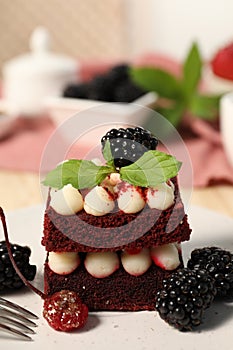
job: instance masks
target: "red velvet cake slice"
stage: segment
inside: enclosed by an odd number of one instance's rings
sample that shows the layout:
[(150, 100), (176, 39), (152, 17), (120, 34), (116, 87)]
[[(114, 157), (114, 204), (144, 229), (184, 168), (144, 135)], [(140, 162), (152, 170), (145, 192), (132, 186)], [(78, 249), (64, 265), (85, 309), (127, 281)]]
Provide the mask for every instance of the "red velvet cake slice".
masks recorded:
[(50, 295), (63, 289), (75, 291), (90, 310), (123, 310), (127, 311), (146, 310), (154, 310), (155, 296), (162, 284), (162, 280), (167, 277), (176, 269), (183, 265), (180, 243), (189, 239), (191, 232), (180, 196), (177, 175), (180, 164), (174, 157), (156, 150), (157, 140), (147, 131), (141, 128), (111, 129), (101, 140), (106, 165), (97, 165), (92, 161), (72, 159), (61, 164), (47, 175), (44, 184), (51, 187), (44, 219), (44, 231), (42, 242), (48, 252), (44, 272), (45, 292)]

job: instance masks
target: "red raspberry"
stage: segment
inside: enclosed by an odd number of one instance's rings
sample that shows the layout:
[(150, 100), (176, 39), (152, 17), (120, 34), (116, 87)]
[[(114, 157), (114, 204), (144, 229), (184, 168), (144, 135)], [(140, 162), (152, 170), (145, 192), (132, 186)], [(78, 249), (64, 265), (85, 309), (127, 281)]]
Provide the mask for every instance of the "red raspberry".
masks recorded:
[(232, 43), (227, 46), (219, 50), (218, 52), (213, 59), (211, 63), (214, 74), (218, 76), (229, 80), (233, 80), (233, 43)]
[(83, 304), (81, 300), (75, 292), (67, 290), (64, 290), (57, 292), (51, 296), (46, 298), (44, 302), (44, 308), (43, 315), (51, 327), (56, 330), (69, 332), (70, 331), (81, 328), (85, 325), (88, 315), (88, 310), (87, 305)]

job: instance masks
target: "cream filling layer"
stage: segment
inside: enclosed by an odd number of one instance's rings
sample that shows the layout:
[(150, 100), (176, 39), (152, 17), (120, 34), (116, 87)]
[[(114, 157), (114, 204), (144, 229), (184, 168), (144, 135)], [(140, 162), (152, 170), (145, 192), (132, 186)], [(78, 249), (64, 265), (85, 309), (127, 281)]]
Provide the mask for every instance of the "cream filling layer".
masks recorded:
[[(119, 268), (121, 263), (126, 272), (134, 276), (139, 276), (145, 273), (150, 267), (153, 262), (162, 269), (171, 271), (177, 268), (180, 264), (179, 254), (180, 250), (180, 245), (179, 247), (179, 251), (176, 243), (170, 243), (159, 247), (145, 248), (135, 252), (123, 251), (118, 254), (115, 252), (95, 252), (87, 253), (84, 260), (84, 266), (89, 274), (96, 278), (104, 278), (114, 273)], [(73, 272), (80, 264), (80, 258), (77, 252), (62, 253), (58, 252), (50, 252), (48, 256), (48, 265), (53, 272), (64, 275)]]

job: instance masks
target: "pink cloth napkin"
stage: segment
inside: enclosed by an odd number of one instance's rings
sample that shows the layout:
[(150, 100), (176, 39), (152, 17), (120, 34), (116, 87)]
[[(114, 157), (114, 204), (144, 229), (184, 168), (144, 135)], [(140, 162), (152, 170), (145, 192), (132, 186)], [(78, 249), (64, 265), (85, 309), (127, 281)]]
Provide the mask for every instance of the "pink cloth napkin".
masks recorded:
[(219, 128), (214, 125), (200, 119), (191, 118), (193, 119), (189, 121), (189, 130), (185, 132), (181, 130), (181, 136), (183, 133), (183, 138), (189, 152), (192, 163), (193, 171), (193, 183), (194, 187), (203, 187), (220, 184), (233, 184), (233, 169), (228, 160), (224, 151), (221, 139)]
[(0, 140), (0, 168), (2, 169), (26, 171), (38, 172), (40, 167), (40, 163), (44, 148), (54, 130), (54, 126), (52, 122), (48, 117), (46, 117), (39, 119), (34, 119), (30, 120), (22, 118), (15, 120), (12, 130), (12, 133), (4, 140)]
[[(187, 125), (179, 130), (185, 142), (191, 157), (194, 177), (193, 184), (196, 187), (203, 187), (215, 184), (228, 183), (233, 185), (233, 169), (228, 162), (225, 155), (222, 144), (219, 130), (213, 125), (198, 119), (192, 118)], [(28, 120), (21, 118), (16, 121), (14, 127), (14, 133), (4, 140), (0, 141), (0, 168), (3, 169), (39, 172), (43, 152), (50, 137), (56, 128), (48, 116), (43, 118), (35, 120)], [(181, 73), (179, 64), (166, 57), (160, 56), (153, 54), (149, 54), (138, 58), (133, 62), (138, 65), (148, 65), (159, 66), (168, 69), (177, 74)], [(82, 69), (82, 76), (86, 81), (92, 76), (109, 68), (114, 63), (107, 62), (93, 63), (89, 62), (85, 65), (83, 62)], [(87, 149), (83, 148), (79, 153), (85, 155)]]

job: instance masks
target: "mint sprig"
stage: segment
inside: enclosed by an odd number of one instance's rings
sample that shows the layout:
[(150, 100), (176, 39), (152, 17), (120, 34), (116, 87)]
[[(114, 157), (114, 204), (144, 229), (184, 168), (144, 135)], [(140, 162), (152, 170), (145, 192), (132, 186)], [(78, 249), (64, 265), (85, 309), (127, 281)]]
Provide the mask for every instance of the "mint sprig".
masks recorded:
[(214, 95), (216, 96), (209, 95), (205, 95), (195, 94), (192, 99), (190, 103), (190, 110), (192, 114), (197, 115), (203, 119), (210, 120), (212, 120), (213, 115), (217, 115), (219, 108), (220, 101), (221, 97), (221, 95)]
[(191, 99), (192, 101), (192, 96), (193, 94), (196, 90), (198, 86), (201, 77), (202, 71), (202, 61), (200, 53), (198, 47), (196, 43), (194, 43), (191, 48), (183, 64), (183, 76), (181, 82), (184, 97), (188, 98), (187, 99), (187, 104)]
[(153, 91), (157, 93), (160, 98), (155, 109), (167, 118), (174, 126), (178, 126), (182, 120), (184, 113), (189, 112), (192, 116), (212, 120), (217, 117), (219, 110), (219, 101), (221, 96), (201, 94), (198, 90), (202, 74), (203, 62), (197, 43), (193, 43), (182, 65), (182, 74), (179, 78), (169, 72), (160, 68), (150, 67), (134, 67), (130, 68), (130, 75), (135, 84), (136, 84), (146, 91)]
[(171, 99), (176, 99), (181, 95), (182, 91), (180, 83), (177, 78), (168, 72), (158, 68), (144, 67), (139, 68), (131, 68), (130, 74), (132, 79), (146, 91), (156, 91), (160, 96)]
[(112, 154), (110, 145), (110, 141), (108, 140), (106, 140), (102, 153), (103, 153), (104, 158), (109, 166), (114, 166), (114, 162)]
[(54, 169), (47, 174), (44, 181), (42, 182), (45, 186), (49, 186), (57, 189), (61, 189), (64, 185), (71, 184), (75, 188), (80, 189), (93, 187), (101, 183), (105, 178), (108, 175), (114, 171), (113, 167), (108, 165), (104, 166), (97, 166), (94, 162), (87, 160), (83, 160), (71, 159), (59, 165)]
[[(125, 181), (135, 186), (148, 187), (153, 187), (160, 183), (164, 182), (173, 177), (176, 176), (182, 164), (174, 157), (163, 152), (150, 150), (146, 152), (135, 162), (130, 165), (121, 168), (119, 172), (121, 180)], [(111, 165), (96, 166), (92, 161), (72, 159), (60, 164), (54, 169), (48, 173), (42, 183), (46, 186), (58, 189), (60, 189), (66, 185), (69, 184), (78, 189), (91, 188), (102, 183), (102, 182), (107, 176), (116, 171), (115, 167)]]
[(174, 157), (165, 153), (155, 150), (150, 150), (145, 153), (135, 162), (130, 165), (120, 168), (120, 176), (123, 181), (126, 181), (133, 185), (137, 186), (146, 187), (153, 187), (177, 175), (178, 172), (181, 166), (181, 162), (180, 162)]

